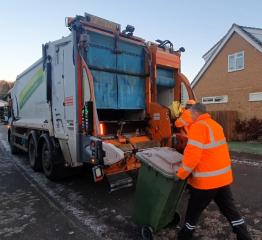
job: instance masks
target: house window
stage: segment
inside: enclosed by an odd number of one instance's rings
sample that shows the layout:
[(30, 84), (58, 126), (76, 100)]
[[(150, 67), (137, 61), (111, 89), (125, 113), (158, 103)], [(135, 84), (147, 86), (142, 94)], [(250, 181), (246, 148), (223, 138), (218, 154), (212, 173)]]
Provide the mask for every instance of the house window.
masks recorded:
[(244, 69), (244, 51), (240, 52), (239, 52), (232, 54), (228, 55), (228, 72), (231, 72), (240, 70)]
[(228, 101), (228, 96), (226, 95), (222, 96), (214, 96), (206, 97), (202, 97), (202, 103), (204, 104), (208, 104), (223, 103), (227, 103)]
[(262, 92), (257, 92), (253, 93), (250, 93), (249, 96), (249, 101), (262, 101)]

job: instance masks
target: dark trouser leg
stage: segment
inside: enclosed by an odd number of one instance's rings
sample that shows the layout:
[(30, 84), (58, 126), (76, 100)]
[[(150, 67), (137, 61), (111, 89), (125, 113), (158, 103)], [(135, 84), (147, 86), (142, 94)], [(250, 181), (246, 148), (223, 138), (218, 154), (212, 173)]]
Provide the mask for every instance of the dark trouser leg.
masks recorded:
[(190, 196), (186, 214), (184, 227), (179, 231), (177, 240), (188, 240), (192, 239), (192, 236), (196, 226), (196, 224), (202, 212), (208, 205), (212, 200), (215, 197), (217, 190), (201, 190), (195, 189), (191, 187), (190, 192)]
[(232, 226), (234, 234), (235, 232), (238, 240), (251, 240), (251, 238), (248, 232), (245, 224), (243, 219), (240, 215), (234, 203), (234, 202), (231, 190), (229, 186), (225, 186), (227, 187), (220, 188), (217, 193), (217, 194), (214, 199), (220, 210), (223, 215), (225, 216)]

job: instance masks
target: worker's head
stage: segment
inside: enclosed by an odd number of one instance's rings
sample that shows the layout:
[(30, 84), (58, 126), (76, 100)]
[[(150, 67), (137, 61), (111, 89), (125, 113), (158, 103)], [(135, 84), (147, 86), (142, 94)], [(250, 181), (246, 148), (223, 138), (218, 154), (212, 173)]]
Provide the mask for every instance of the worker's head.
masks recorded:
[(192, 120), (194, 121), (201, 115), (207, 113), (206, 106), (204, 104), (200, 103), (197, 103), (193, 105), (190, 109)]
[(185, 109), (189, 109), (194, 105), (196, 104), (195, 100), (190, 99), (186, 101), (186, 104)]

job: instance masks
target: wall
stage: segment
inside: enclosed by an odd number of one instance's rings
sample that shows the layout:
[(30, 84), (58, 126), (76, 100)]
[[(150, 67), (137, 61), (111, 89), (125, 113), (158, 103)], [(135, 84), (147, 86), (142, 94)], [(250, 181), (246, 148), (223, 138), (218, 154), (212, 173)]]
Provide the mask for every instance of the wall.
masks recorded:
[[(262, 54), (255, 48), (236, 33), (234, 33), (200, 79), (193, 89), (199, 102), (203, 96), (213, 96), (228, 95), (228, 103), (214, 104), (207, 104), (208, 111), (237, 111), (240, 119), (248, 119), (255, 117), (262, 119), (262, 101), (256, 102), (249, 102), (249, 93), (254, 92), (262, 92)], [(242, 70), (228, 73), (228, 55), (240, 51), (244, 51), (245, 57), (245, 68)]]

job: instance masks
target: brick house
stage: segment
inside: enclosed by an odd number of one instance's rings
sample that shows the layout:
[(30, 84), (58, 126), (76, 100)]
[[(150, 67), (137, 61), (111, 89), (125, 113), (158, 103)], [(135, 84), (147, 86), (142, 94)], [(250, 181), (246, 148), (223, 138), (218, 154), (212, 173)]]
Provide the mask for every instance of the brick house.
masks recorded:
[(207, 105), (207, 109), (210, 111), (238, 111), (238, 116), (241, 120), (248, 119), (255, 117), (262, 120), (262, 29), (241, 26), (233, 24), (225, 36), (206, 53), (203, 56), (205, 63), (191, 84), (198, 100)]

